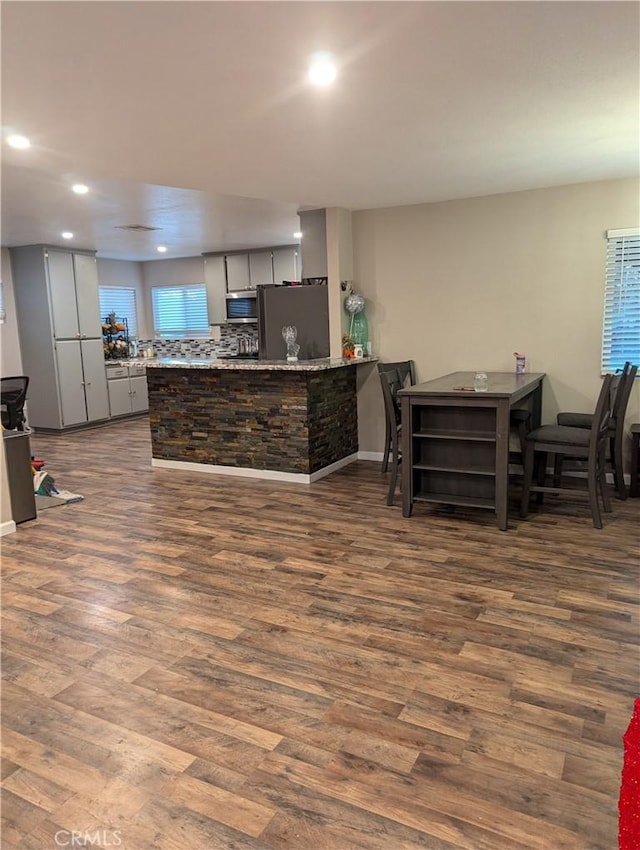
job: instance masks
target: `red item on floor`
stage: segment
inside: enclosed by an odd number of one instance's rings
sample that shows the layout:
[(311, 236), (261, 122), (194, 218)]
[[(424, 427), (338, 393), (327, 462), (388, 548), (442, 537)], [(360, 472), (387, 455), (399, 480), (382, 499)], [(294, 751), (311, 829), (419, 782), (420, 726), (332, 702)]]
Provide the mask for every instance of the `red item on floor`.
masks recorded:
[(32, 467), (37, 471), (41, 470), (44, 466), (45, 465), (45, 461), (41, 459), (33, 458), (32, 457), (31, 463)]
[(629, 726), (623, 737), (624, 747), (624, 761), (622, 770), (621, 785), (619, 801), (619, 850), (638, 850), (640, 846), (640, 698), (635, 700), (633, 714)]

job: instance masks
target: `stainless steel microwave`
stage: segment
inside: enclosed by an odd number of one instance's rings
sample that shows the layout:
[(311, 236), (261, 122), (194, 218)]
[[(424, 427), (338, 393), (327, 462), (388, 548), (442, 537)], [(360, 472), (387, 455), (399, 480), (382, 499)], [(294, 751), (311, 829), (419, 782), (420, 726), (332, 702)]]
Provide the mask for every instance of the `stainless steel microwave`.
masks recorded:
[(231, 292), (226, 295), (226, 318), (228, 323), (240, 323), (244, 324), (257, 322), (257, 299), (255, 290), (245, 290), (243, 291)]

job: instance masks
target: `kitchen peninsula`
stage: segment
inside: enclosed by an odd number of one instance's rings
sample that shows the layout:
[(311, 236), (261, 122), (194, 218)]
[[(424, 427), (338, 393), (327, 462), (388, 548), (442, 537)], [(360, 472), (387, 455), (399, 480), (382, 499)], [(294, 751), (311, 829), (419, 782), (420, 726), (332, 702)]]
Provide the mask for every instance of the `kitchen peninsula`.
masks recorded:
[[(327, 358), (294, 362), (241, 360), (161, 358), (148, 363), (147, 370), (153, 466), (312, 483), (355, 459), (358, 449), (356, 378), (356, 361)], [(357, 363), (373, 363), (374, 357)]]

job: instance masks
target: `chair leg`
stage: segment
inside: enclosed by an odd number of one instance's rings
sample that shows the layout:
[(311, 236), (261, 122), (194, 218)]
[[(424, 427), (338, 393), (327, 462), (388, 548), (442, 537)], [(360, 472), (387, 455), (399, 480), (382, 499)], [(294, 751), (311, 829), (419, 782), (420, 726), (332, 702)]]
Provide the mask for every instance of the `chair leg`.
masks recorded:
[(381, 470), (382, 473), (386, 473), (388, 469), (389, 460), (391, 447), (391, 435), (389, 427), (389, 423), (387, 421), (385, 431), (385, 446)]
[(387, 505), (391, 507), (394, 503), (395, 491), (396, 490), (400, 461), (394, 455), (387, 498)]
[(520, 511), (520, 516), (524, 518), (528, 515), (531, 487), (533, 479), (534, 465), (534, 446), (532, 442), (526, 446), (523, 461), (524, 470)]
[(388, 442), (384, 452), (381, 469), (381, 473), (386, 473), (388, 469), (390, 451)]
[(593, 524), (595, 528), (602, 529), (602, 522), (598, 499), (598, 491), (601, 487), (601, 474), (599, 470), (600, 462), (598, 458), (594, 464), (590, 464), (587, 472), (588, 484), (588, 497), (592, 515)]
[(561, 486), (562, 472), (563, 467), (564, 455), (557, 453), (555, 456), (554, 467), (553, 482), (553, 486), (558, 488)]
[[(535, 457), (536, 469), (536, 482), (538, 486), (543, 487), (545, 484), (547, 460), (547, 452), (540, 451), (536, 453)], [(536, 494), (536, 500), (537, 504), (542, 504), (544, 495), (541, 491)]]
[(610, 441), (610, 455), (613, 471), (615, 488), (620, 499), (626, 500), (627, 496), (626, 486), (624, 482), (622, 450), (621, 441), (616, 441), (613, 437)]
[(601, 455), (599, 459), (599, 473), (598, 477), (601, 497), (602, 499), (604, 510), (607, 514), (611, 512), (611, 503), (609, 495), (609, 491), (606, 480), (606, 449), (603, 447)]

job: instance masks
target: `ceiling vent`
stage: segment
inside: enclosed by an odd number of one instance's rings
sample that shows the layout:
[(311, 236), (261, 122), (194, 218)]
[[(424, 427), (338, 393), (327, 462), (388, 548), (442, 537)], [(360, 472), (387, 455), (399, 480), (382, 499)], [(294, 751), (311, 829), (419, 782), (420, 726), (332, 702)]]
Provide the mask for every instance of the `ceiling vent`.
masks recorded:
[(162, 229), (162, 228), (137, 224), (135, 225), (128, 225), (116, 226), (115, 230), (116, 229), (120, 229), (128, 231), (141, 232), (149, 232), (158, 230)]

